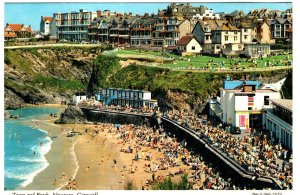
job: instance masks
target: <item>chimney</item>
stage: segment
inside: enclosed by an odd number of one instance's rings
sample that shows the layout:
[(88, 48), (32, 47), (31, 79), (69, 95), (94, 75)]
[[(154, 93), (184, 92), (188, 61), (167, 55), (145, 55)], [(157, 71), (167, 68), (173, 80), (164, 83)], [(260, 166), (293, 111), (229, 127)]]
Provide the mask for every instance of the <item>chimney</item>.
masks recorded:
[(41, 16), (41, 20), (43, 20), (43, 16)]

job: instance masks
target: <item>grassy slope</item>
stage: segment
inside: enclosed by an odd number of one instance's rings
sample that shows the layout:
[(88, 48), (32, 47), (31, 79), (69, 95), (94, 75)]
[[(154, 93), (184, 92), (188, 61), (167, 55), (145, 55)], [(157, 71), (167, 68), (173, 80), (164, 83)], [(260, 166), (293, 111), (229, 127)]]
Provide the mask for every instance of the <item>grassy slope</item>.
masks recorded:
[[(165, 92), (169, 90), (191, 94), (196, 96), (204, 98), (213, 93), (218, 92), (221, 85), (222, 80), (226, 79), (226, 75), (230, 75), (231, 79), (240, 79), (247, 75), (253, 75), (252, 72), (221, 73), (208, 72), (204, 72), (172, 71), (168, 69), (164, 68), (157, 68), (145, 66), (131, 65), (122, 69), (115, 74), (106, 84), (115, 87), (150, 90), (155, 94)], [(283, 72), (281, 70), (277, 71), (276, 70), (272, 71), (257, 72), (255, 76), (270, 77)]]
[[(7, 87), (16, 89), (18, 91), (20, 90), (25, 91), (29, 91), (37, 93), (38, 92), (37, 88), (44, 89), (50, 89), (57, 92), (64, 92), (69, 89), (74, 90), (78, 90), (85, 89), (85, 85), (79, 81), (75, 80), (71, 80), (48, 76), (43, 74), (43, 70), (41, 73), (37, 73), (32, 70), (33, 62), (21, 54), (28, 52), (39, 58), (41, 60), (46, 64), (48, 69), (54, 69), (58, 62), (54, 62), (37, 52), (37, 48), (29, 48), (31, 49), (13, 50), (5, 50), (5, 58), (10, 63), (6, 65), (12, 67), (12, 68), (23, 75), (27, 76), (28, 80), (23, 82), (25, 83), (17, 82), (9, 78), (5, 78), (5, 86)], [(61, 51), (66, 52), (70, 51), (70, 48), (51, 48), (56, 49)], [(67, 77), (68, 71), (63, 72)]]

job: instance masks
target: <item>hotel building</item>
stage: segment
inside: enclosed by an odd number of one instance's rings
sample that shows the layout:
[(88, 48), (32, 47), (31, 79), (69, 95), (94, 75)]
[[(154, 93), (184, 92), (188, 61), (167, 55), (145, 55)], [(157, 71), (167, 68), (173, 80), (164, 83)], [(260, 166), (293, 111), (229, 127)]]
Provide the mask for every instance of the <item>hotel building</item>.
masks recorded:
[(97, 16), (97, 12), (92, 12), (81, 9), (80, 8), (79, 12), (61, 13), (56, 13), (54, 14), (54, 18), (56, 23), (57, 31), (57, 38), (59, 39), (63, 39), (70, 40), (75, 41), (73, 40), (79, 41), (88, 40), (88, 27), (96, 16)]

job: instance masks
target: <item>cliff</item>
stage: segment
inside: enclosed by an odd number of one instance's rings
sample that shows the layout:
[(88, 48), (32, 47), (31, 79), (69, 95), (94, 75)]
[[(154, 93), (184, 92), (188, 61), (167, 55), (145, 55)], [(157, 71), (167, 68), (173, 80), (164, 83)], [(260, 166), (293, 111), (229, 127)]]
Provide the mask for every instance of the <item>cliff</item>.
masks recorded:
[(62, 48), (45, 48), (15, 49), (5, 49), (5, 66), (4, 64), (5, 78), (5, 108), (17, 108), (27, 103), (35, 102), (58, 103), (64, 98), (69, 98), (76, 90), (85, 90), (89, 78), (92, 71), (91, 64), (99, 53), (101, 52), (101, 48), (72, 48), (68, 47)]

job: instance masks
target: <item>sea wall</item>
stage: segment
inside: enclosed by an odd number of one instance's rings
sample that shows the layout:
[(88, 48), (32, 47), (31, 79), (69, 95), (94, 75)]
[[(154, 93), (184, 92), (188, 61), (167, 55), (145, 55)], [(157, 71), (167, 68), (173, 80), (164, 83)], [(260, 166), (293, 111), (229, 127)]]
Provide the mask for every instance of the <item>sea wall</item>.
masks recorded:
[(101, 110), (97, 110), (86, 108), (81, 108), (88, 121), (93, 122), (111, 123), (118, 124), (128, 124), (141, 125), (145, 125), (151, 127), (153, 127), (158, 126), (156, 118), (152, 117), (153, 116), (149, 114), (141, 115), (143, 114), (138, 114), (130, 113), (109, 111)]
[(159, 127), (160, 124), (167, 132), (169, 132), (177, 137), (180, 141), (184, 139), (187, 143), (187, 147), (197, 153), (201, 154), (205, 161), (211, 163), (217, 170), (221, 172), (223, 176), (232, 178), (233, 182), (241, 185), (253, 188), (259, 189), (268, 188), (275, 189), (279, 189), (279, 187), (273, 179), (265, 177), (257, 176), (253, 179), (254, 175), (247, 172), (243, 169), (234, 161), (228, 157), (223, 153), (210, 146), (205, 140), (201, 139), (201, 136), (195, 134), (188, 129), (165, 117), (157, 118), (152, 115), (148, 114), (141, 114), (121, 112), (114, 111), (96, 110), (91, 109), (87, 108), (81, 108), (84, 114), (88, 121), (93, 122), (100, 122), (120, 124), (124, 124), (145, 125), (153, 127)]

